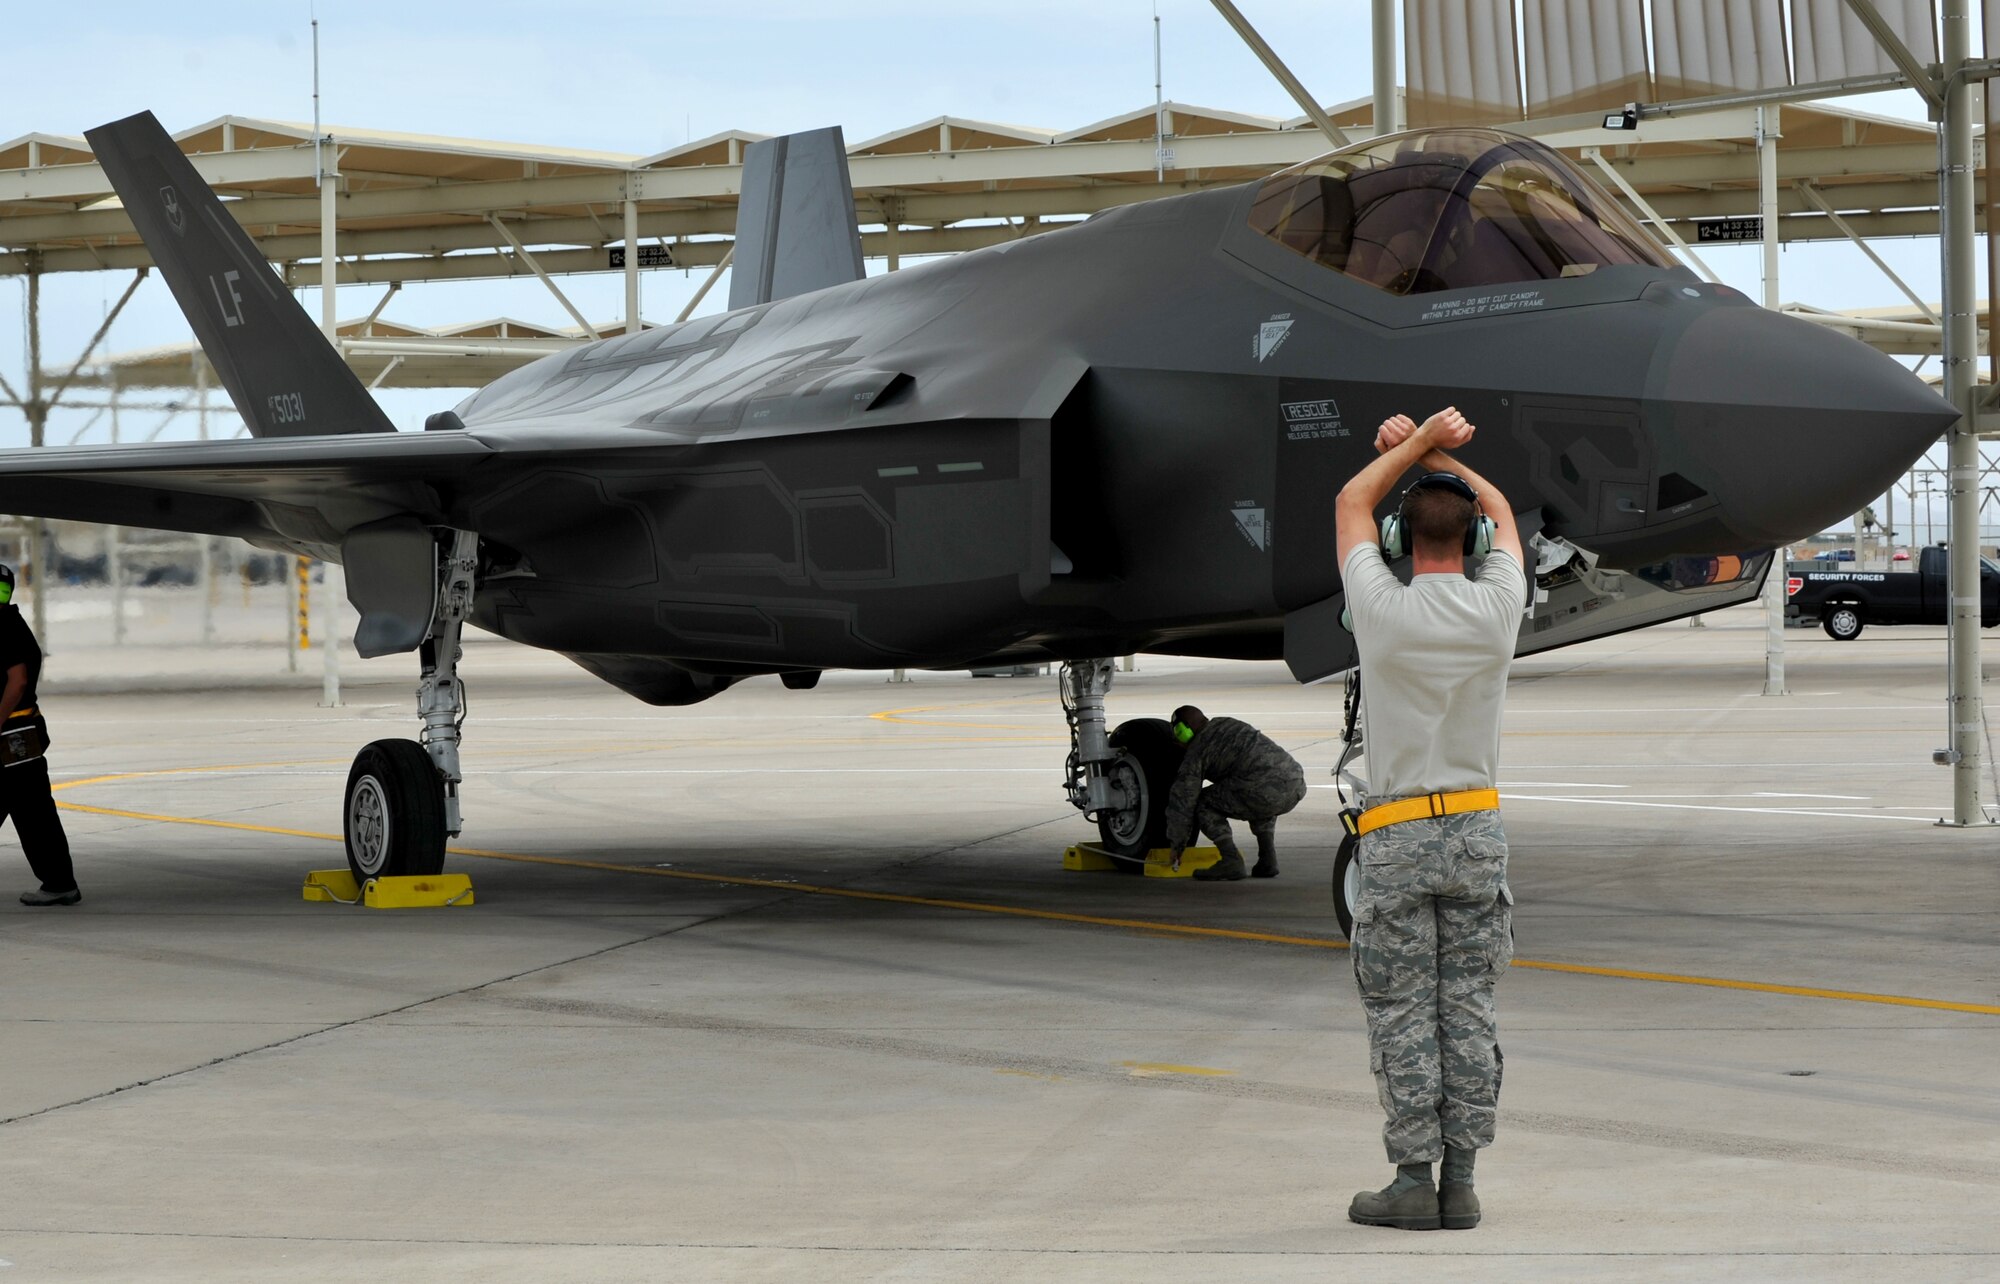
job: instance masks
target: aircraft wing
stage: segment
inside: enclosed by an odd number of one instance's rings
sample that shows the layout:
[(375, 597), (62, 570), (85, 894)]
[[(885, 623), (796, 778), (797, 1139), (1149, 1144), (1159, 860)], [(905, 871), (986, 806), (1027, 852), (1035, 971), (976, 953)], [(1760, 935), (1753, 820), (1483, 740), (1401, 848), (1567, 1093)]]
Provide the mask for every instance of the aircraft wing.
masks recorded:
[(339, 545), (342, 531), (401, 513), (441, 523), (444, 516), (439, 486), (453, 486), (498, 452), (493, 446), (463, 431), (367, 434), (0, 451), (0, 513), (233, 536), (326, 556)]

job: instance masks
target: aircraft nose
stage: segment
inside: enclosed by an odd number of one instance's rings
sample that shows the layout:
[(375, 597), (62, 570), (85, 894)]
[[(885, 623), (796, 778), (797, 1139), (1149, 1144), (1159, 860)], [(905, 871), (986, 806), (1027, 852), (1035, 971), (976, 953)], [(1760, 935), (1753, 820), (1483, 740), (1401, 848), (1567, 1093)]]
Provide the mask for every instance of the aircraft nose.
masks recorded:
[(1663, 389), (1682, 451), (1712, 480), (1722, 518), (1747, 548), (1786, 543), (1814, 534), (1876, 499), (1958, 416), (1952, 405), (1904, 367), (1860, 342), (1805, 321), (1753, 307), (1716, 307), (1701, 315), (1682, 333), (1669, 358)]

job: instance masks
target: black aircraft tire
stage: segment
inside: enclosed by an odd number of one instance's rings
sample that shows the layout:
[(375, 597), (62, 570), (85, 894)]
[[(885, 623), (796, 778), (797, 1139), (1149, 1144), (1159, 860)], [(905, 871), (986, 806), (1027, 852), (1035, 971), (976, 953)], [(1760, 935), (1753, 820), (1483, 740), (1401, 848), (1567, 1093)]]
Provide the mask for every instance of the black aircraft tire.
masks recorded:
[(415, 741), (395, 739), (371, 742), (357, 754), (348, 776), (343, 809), (345, 848), (350, 869), (359, 883), (380, 876), (436, 875), (443, 870), (446, 841), (443, 782), (427, 751)]
[(1837, 641), (1852, 641), (1862, 633), (1864, 623), (1859, 605), (1839, 603), (1828, 607), (1822, 621), (1822, 627), (1828, 636)]
[(1122, 873), (1142, 874), (1145, 854), (1166, 844), (1166, 811), (1168, 796), (1178, 772), (1184, 750), (1174, 740), (1168, 723), (1159, 719), (1134, 719), (1121, 724), (1107, 737), (1111, 746), (1121, 752), (1113, 771), (1138, 785), (1140, 794), (1140, 817), (1099, 817), (1100, 842), (1108, 853), (1122, 858), (1115, 863)]
[(1337, 921), (1343, 936), (1351, 942), (1353, 935), (1354, 899), (1358, 891), (1360, 869), (1357, 861), (1358, 839), (1354, 834), (1343, 834), (1333, 869), (1331, 890)]

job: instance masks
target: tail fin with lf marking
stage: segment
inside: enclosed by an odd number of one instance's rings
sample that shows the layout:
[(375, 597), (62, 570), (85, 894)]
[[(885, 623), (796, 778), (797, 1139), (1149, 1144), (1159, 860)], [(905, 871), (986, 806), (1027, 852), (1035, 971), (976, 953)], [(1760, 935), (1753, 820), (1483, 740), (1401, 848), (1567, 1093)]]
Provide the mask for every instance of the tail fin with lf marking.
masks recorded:
[(86, 131), (92, 149), (252, 435), (262, 437), (394, 431), (393, 425), (290, 293), (258, 249), (149, 111)]

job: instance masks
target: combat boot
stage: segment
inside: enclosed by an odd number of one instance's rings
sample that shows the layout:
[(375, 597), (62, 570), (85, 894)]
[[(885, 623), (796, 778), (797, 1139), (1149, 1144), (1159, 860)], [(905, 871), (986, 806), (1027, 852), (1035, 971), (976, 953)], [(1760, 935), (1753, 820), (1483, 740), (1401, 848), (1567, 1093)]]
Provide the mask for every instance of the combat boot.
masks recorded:
[(1481, 1216), (1480, 1204), (1472, 1183), (1446, 1180), (1438, 1188), (1438, 1203), (1441, 1227), (1447, 1229), (1470, 1229), (1478, 1226)]
[(1194, 871), (1192, 877), (1201, 881), (1235, 881), (1244, 879), (1248, 872), (1240, 852), (1231, 838), (1225, 838), (1215, 841), (1221, 858), (1214, 864)]
[(1478, 1150), (1447, 1145), (1439, 1173), (1439, 1202), (1442, 1227), (1448, 1229), (1469, 1229), (1478, 1226), (1481, 1214), (1480, 1203), (1473, 1187), (1474, 1171)]
[(1382, 1190), (1356, 1193), (1350, 1205), (1349, 1216), (1354, 1223), (1408, 1230), (1436, 1230), (1441, 1226), (1439, 1191), (1431, 1183), (1428, 1165), (1421, 1165), (1424, 1174), (1418, 1179), (1409, 1171), (1419, 1166), (1411, 1165), (1400, 1168), (1398, 1178)]
[(1263, 878), (1274, 878), (1279, 873), (1275, 843), (1275, 834), (1274, 829), (1256, 831), (1258, 858), (1250, 872), (1252, 877)]

